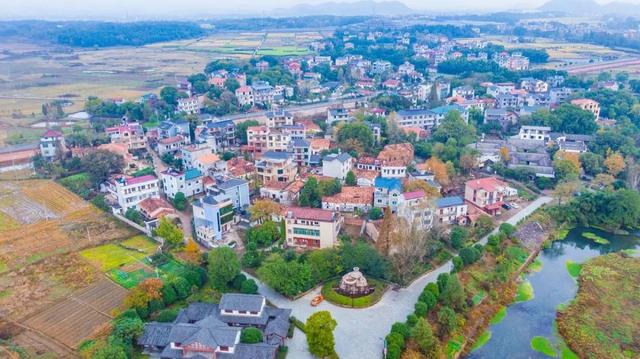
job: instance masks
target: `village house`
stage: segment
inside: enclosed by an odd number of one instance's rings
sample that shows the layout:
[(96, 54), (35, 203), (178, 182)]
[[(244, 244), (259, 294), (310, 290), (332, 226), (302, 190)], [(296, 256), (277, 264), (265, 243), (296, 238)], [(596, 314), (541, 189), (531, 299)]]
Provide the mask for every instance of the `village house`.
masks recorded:
[(115, 175), (108, 180), (103, 187), (109, 194), (110, 200), (113, 204), (113, 209), (114, 213), (118, 213), (124, 215), (129, 208), (137, 208), (139, 203), (145, 199), (150, 198), (159, 198), (159, 181), (154, 175), (148, 175), (137, 177), (133, 177), (122, 175)]
[(353, 170), (357, 180), (357, 185), (363, 187), (373, 187), (375, 183), (375, 179), (379, 176), (379, 171), (362, 170), (357, 168)]
[(389, 207), (394, 213), (397, 209), (402, 191), (402, 184), (399, 178), (387, 178), (377, 177), (374, 182), (375, 189), (374, 196), (374, 207), (382, 208)]
[(297, 167), (292, 157), (289, 153), (285, 152), (267, 151), (260, 158), (256, 163), (256, 168), (257, 178), (261, 183), (274, 182), (288, 182), (293, 181), (297, 173)]
[(224, 179), (216, 179), (215, 187), (211, 191), (215, 193), (223, 193), (232, 201), (234, 209), (239, 210), (248, 208), (250, 205), (250, 197), (249, 182), (240, 178), (228, 178)]
[(326, 177), (336, 178), (342, 180), (346, 178), (347, 173), (353, 169), (353, 158), (347, 153), (341, 153), (339, 154), (331, 154), (324, 157), (322, 161), (322, 175)]
[(241, 107), (251, 107), (255, 104), (253, 91), (250, 86), (241, 86), (235, 90), (235, 95)]
[(198, 169), (192, 168), (184, 171), (180, 171), (170, 168), (160, 173), (164, 192), (168, 198), (174, 198), (178, 192), (182, 192), (187, 198), (203, 192), (203, 174)]
[(311, 155), (310, 144), (308, 140), (304, 139), (294, 139), (289, 142), (288, 148), (288, 152), (292, 154), (294, 162), (300, 167), (310, 165), (311, 159)]
[(223, 239), (223, 234), (231, 230), (234, 220), (235, 215), (234, 210), (234, 203), (227, 194), (221, 193), (215, 195), (207, 195), (194, 201), (192, 205), (194, 229), (196, 234), (196, 239), (206, 247), (210, 248), (218, 246)]
[(161, 138), (165, 138), (174, 137), (179, 135), (185, 137), (186, 142), (190, 142), (190, 131), (189, 122), (185, 120), (178, 119), (173, 121), (162, 121), (159, 126), (159, 133)]
[(484, 124), (494, 123), (504, 130), (510, 126), (516, 124), (518, 119), (517, 115), (511, 111), (507, 110), (503, 108), (498, 108), (496, 109), (486, 109), (484, 116)]
[(322, 197), (322, 208), (326, 210), (330, 210), (342, 212), (350, 212), (359, 211), (362, 213), (367, 213), (372, 208), (374, 193), (374, 187), (350, 187), (346, 186), (342, 188), (341, 192), (331, 196), (326, 196)]
[(329, 108), (327, 111), (327, 118), (326, 122), (327, 126), (329, 126), (336, 122), (338, 122), (343, 121), (348, 122), (352, 120), (352, 118), (348, 110), (342, 107), (337, 107), (339, 108)]
[(536, 140), (548, 142), (550, 138), (551, 128), (547, 126), (530, 126), (526, 125), (521, 127), (519, 131), (518, 138), (525, 140)]
[(594, 116), (596, 121), (597, 120), (599, 119), (600, 111), (600, 106), (598, 102), (594, 100), (583, 98), (579, 99), (575, 99), (571, 101), (571, 104), (578, 107), (582, 109), (591, 112)]
[(588, 144), (593, 140), (593, 136), (587, 135), (576, 134), (556, 133), (550, 133), (550, 140), (557, 145), (559, 150), (567, 152), (576, 153), (583, 153), (588, 151)]
[[(219, 304), (194, 302), (186, 308), (179, 311), (175, 320), (169, 323), (155, 322), (146, 323), (143, 332), (137, 340), (137, 344), (143, 347), (143, 353), (151, 359), (169, 358), (244, 359), (275, 359), (279, 348), (285, 344), (289, 327), (291, 310), (275, 308), (267, 304), (266, 298), (260, 295), (227, 293), (222, 295)], [(263, 342), (251, 344), (240, 343), (241, 331), (245, 327), (254, 327), (262, 332)]]
[(377, 158), (379, 161), (386, 162), (398, 161), (406, 166), (412, 162), (414, 158), (414, 150), (413, 146), (409, 143), (401, 143), (399, 144), (394, 144), (386, 145), (382, 151), (378, 154)]
[(178, 98), (177, 103), (176, 112), (180, 113), (191, 114), (196, 114), (200, 113), (200, 109), (201, 105), (198, 97), (192, 96), (194, 97), (182, 98)]
[(472, 86), (464, 85), (466, 86), (461, 86), (457, 87), (452, 90), (452, 97), (454, 97), (458, 96), (464, 99), (472, 99), (475, 95), (475, 91), (473, 87)]
[(40, 139), (40, 154), (46, 159), (52, 159), (57, 156), (63, 156), (67, 150), (63, 134), (59, 131), (55, 130), (47, 130)]
[(160, 219), (169, 216), (175, 216), (176, 212), (172, 205), (162, 198), (156, 197), (149, 197), (138, 203), (138, 209), (143, 218), (145, 225), (146, 233), (151, 235), (153, 229), (157, 228)]
[(111, 143), (121, 143), (127, 145), (128, 150), (136, 150), (146, 148), (146, 138), (142, 126), (136, 122), (131, 122), (129, 123), (125, 123), (119, 126), (106, 128), (106, 132), (110, 139)]
[(402, 193), (398, 204), (398, 208), (396, 213), (398, 218), (402, 218), (408, 226), (414, 226), (418, 230), (425, 230), (430, 229), (433, 225), (434, 210), (432, 205), (429, 201), (424, 191), (420, 190), (416, 191)]
[(160, 156), (169, 153), (174, 153), (181, 149), (181, 148), (189, 143), (186, 138), (180, 135), (164, 138), (158, 139), (157, 146), (157, 151)]
[(285, 209), (286, 246), (306, 249), (318, 249), (335, 247), (338, 243), (338, 235), (343, 222), (343, 218), (339, 212), (313, 208), (289, 207)]
[(267, 140), (269, 133), (269, 128), (266, 126), (251, 126), (247, 128), (247, 151), (255, 153), (261, 153), (268, 150), (267, 147), (268, 142)]
[(284, 205), (293, 205), (297, 200), (300, 192), (304, 186), (304, 182), (301, 180), (297, 180), (290, 182), (272, 182), (264, 183), (260, 188), (260, 198), (267, 198)]
[(235, 127), (235, 123), (231, 120), (222, 120), (215, 118), (204, 120), (207, 130), (206, 135), (215, 139), (215, 147), (208, 141), (207, 143), (218, 151), (236, 146), (237, 141)]
[(383, 161), (380, 167), (380, 173), (381, 177), (386, 178), (406, 178), (406, 172), (407, 166), (402, 162), (404, 161), (396, 160), (394, 161)]
[(19, 170), (33, 169), (33, 157), (40, 152), (39, 145), (37, 142), (32, 144), (26, 144), (14, 145), (0, 148), (0, 173)]
[(442, 224), (465, 224), (467, 220), (468, 206), (465, 202), (464, 199), (458, 196), (453, 196), (449, 197), (445, 197), (435, 200), (437, 221)]
[(273, 110), (275, 111), (270, 111), (266, 113), (267, 121), (266, 123), (269, 128), (279, 127), (287, 125), (294, 125), (294, 117), (292, 113), (288, 111), (284, 110)]
[(473, 204), (487, 213), (491, 215), (495, 215), (501, 212), (505, 197), (511, 191), (506, 183), (494, 177), (488, 177), (486, 178), (470, 180), (465, 185), (465, 200)]

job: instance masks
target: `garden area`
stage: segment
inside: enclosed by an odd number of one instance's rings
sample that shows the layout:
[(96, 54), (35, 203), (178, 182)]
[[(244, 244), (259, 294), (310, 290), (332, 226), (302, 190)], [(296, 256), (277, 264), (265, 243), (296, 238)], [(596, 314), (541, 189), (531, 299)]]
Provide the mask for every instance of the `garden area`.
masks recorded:
[(336, 289), (340, 283), (340, 279), (336, 278), (328, 281), (323, 286), (321, 292), (324, 297), (324, 299), (339, 306), (351, 308), (364, 308), (369, 307), (377, 303), (381, 299), (387, 288), (387, 284), (383, 281), (371, 278), (367, 278), (368, 284), (373, 290), (371, 293), (366, 295), (353, 297), (339, 293)]
[(557, 316), (558, 330), (569, 347), (581, 358), (634, 358), (640, 355), (640, 328), (637, 324), (640, 320), (640, 303), (637, 298), (640, 291), (640, 259), (627, 256), (623, 253), (616, 253), (593, 258), (578, 267), (573, 266), (572, 275), (578, 277), (579, 288), (576, 298), (567, 306), (559, 310)]
[[(452, 358), (462, 352), (468, 352), (480, 347), (490, 339), (491, 333), (485, 329), (491, 320), (497, 321), (504, 317), (504, 306), (512, 301), (516, 294), (516, 279), (514, 275), (529, 255), (514, 236), (515, 227), (503, 223), (499, 233), (490, 237), (487, 245), (464, 246), (454, 258), (454, 268), (452, 272), (439, 275), (436, 283), (429, 283), (424, 289), (415, 306), (415, 312), (407, 317), (406, 322), (393, 324), (391, 332), (386, 338), (388, 346), (388, 358), (398, 358), (406, 356), (448, 357)], [(471, 343), (468, 338), (474, 338)]]

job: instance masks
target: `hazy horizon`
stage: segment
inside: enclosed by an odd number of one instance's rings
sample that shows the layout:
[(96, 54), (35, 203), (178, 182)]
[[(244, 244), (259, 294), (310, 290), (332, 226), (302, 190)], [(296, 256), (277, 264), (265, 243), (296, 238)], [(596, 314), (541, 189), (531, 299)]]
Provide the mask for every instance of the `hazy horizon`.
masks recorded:
[[(49, 0), (45, 2), (41, 0), (22, 0), (4, 4), (0, 19), (50, 19), (54, 20), (75, 19), (131, 20), (142, 19), (182, 19), (202, 17), (254, 15), (252, 16), (268, 15), (273, 16), (273, 10), (289, 7), (300, 4), (318, 4), (326, 1), (320, 0), (266, 0), (258, 2), (243, 0), (228, 3), (216, 1), (188, 0), (177, 1), (161, 0)], [(477, 11), (516, 10), (533, 10), (548, 0), (496, 0), (489, 2), (474, 2), (467, 0), (452, 0), (445, 2), (430, 0), (425, 1), (413, 0), (398, 0), (413, 9), (422, 12), (448, 12), (467, 13)], [(640, 4), (640, 0), (621, 0), (629, 3)], [(600, 3), (607, 3), (612, 1), (596, 0)], [(358, 0), (338, 1), (337, 2), (353, 2)]]

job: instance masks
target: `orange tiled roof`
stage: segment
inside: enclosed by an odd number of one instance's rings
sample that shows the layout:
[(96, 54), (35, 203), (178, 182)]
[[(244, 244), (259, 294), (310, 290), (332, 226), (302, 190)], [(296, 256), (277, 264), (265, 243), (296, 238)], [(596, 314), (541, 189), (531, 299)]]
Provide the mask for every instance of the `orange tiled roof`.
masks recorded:
[(374, 187), (343, 187), (341, 192), (336, 194), (332, 196), (326, 196), (322, 198), (322, 202), (335, 203), (341, 203), (364, 204), (369, 204), (373, 203)]

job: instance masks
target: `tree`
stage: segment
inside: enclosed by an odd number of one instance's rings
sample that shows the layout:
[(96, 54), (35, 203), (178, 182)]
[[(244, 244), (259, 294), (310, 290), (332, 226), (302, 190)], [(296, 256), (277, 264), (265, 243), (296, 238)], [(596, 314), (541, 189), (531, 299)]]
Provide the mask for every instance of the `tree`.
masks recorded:
[(369, 212), (369, 219), (373, 220), (377, 220), (383, 217), (383, 210), (378, 207), (373, 207)]
[(456, 275), (451, 275), (446, 282), (446, 284), (441, 291), (439, 298), (440, 302), (444, 305), (449, 306), (455, 309), (460, 310), (464, 309), (465, 305), (466, 297), (464, 289), (458, 279)]
[(298, 200), (299, 205), (305, 207), (321, 208), (321, 193), (319, 185), (317, 179), (314, 177), (310, 177), (304, 185), (300, 193)]
[(370, 276), (380, 278), (387, 278), (388, 274), (388, 264), (384, 257), (374, 248), (370, 245), (362, 242), (358, 242), (354, 244), (345, 241), (339, 248), (339, 255), (342, 261), (342, 268), (348, 268), (359, 267), (362, 272)]
[(554, 167), (554, 170), (559, 181), (574, 181), (578, 179), (579, 173), (579, 167), (576, 166), (575, 163), (570, 160), (564, 159), (555, 159), (553, 163)]
[(184, 242), (183, 232), (167, 218), (161, 218), (158, 226), (155, 230), (155, 235), (160, 237), (166, 241), (170, 246), (175, 246), (180, 244)]
[(615, 178), (612, 175), (604, 173), (601, 173), (596, 175), (592, 182), (593, 186), (600, 189), (611, 189), (614, 182), (615, 182)]
[(411, 192), (420, 190), (424, 192), (427, 198), (439, 198), (440, 194), (437, 188), (430, 186), (426, 181), (422, 180), (410, 180), (405, 183), (404, 188), (404, 192)]
[(249, 209), (250, 214), (252, 220), (260, 223), (266, 220), (271, 219), (273, 215), (280, 214), (281, 210), (281, 206), (277, 203), (271, 200), (267, 199), (257, 199), (254, 203)]
[(437, 341), (433, 333), (432, 327), (425, 318), (419, 318), (417, 322), (411, 331), (411, 335), (419, 347), (421, 352), (425, 355), (430, 358), (435, 358), (439, 357), (439, 352), (440, 352)]
[(345, 185), (350, 186), (356, 186), (357, 184), (357, 179), (353, 171), (348, 171), (345, 178)]
[(136, 223), (140, 225), (144, 225), (144, 220), (140, 212), (135, 209), (133, 207), (126, 210), (125, 214), (125, 218), (129, 219), (131, 221)]
[(430, 157), (425, 163), (426, 168), (433, 173), (437, 182), (443, 186), (447, 186), (450, 182), (449, 172), (446, 164), (436, 157)]
[[(349, 140), (356, 141), (362, 149), (368, 149), (373, 147), (375, 143), (375, 139), (371, 130), (366, 124), (359, 122), (355, 122), (342, 125), (338, 128), (336, 139), (338, 143), (342, 146), (347, 145)], [(346, 147), (354, 147), (352, 144)], [(347, 148), (350, 149), (354, 148)]]
[(219, 247), (211, 250), (208, 254), (208, 273), (214, 286), (219, 289), (224, 289), (229, 282), (238, 274), (240, 273), (240, 263), (235, 252), (230, 247)]
[(261, 266), (257, 271), (260, 278), (268, 285), (277, 291), (287, 296), (292, 297), (305, 290), (309, 289), (313, 284), (311, 270), (309, 264), (305, 262), (300, 262), (295, 260), (287, 261), (280, 254), (274, 253), (265, 259)]
[(451, 138), (456, 139), (460, 146), (465, 146), (475, 141), (476, 137), (476, 129), (471, 125), (467, 123), (458, 111), (454, 110), (448, 113), (442, 121), (441, 121), (433, 135), (433, 138), (437, 141), (445, 143)]
[(313, 280), (315, 283), (326, 280), (341, 273), (343, 270), (341, 259), (336, 250), (331, 248), (321, 249), (313, 251), (307, 256), (307, 263), (309, 264)]
[(469, 265), (474, 263), (480, 259), (481, 255), (481, 254), (476, 248), (472, 247), (466, 247), (461, 250), (459, 254), (464, 264), (465, 265)]
[(144, 329), (144, 324), (142, 320), (138, 317), (131, 318), (129, 317), (125, 317), (121, 318), (117, 318), (113, 323), (113, 328), (111, 336), (118, 339), (127, 345), (131, 345), (136, 337), (142, 334)]
[(307, 320), (305, 326), (305, 330), (310, 353), (317, 357), (321, 357), (321, 358), (334, 355), (335, 351), (335, 345), (333, 331), (337, 325), (337, 323), (328, 311), (319, 311), (310, 316)]
[(254, 279), (249, 279), (244, 281), (241, 285), (240, 289), (241, 293), (248, 294), (257, 294), (258, 292), (258, 286)]
[(187, 198), (183, 192), (177, 192), (173, 199), (173, 204), (177, 210), (182, 211), (186, 209), (187, 202)]
[(609, 174), (610, 174), (614, 177), (616, 177), (624, 170), (625, 166), (625, 162), (623, 156), (618, 152), (613, 152), (609, 149), (606, 159), (604, 160), (604, 164), (607, 169)]
[(199, 263), (201, 259), (201, 254), (200, 249), (197, 243), (190, 237), (187, 241), (187, 243), (184, 249), (184, 252), (186, 257), (189, 262), (194, 263)]
[(556, 160), (566, 160), (574, 164), (575, 168), (580, 169), (581, 165), (578, 153), (571, 152), (567, 152), (562, 150), (558, 150), (554, 156), (555, 161)]
[(604, 159), (601, 155), (591, 152), (585, 152), (580, 155), (579, 159), (582, 164), (584, 171), (587, 175), (594, 176), (604, 171)]
[(500, 156), (502, 160), (505, 164), (509, 163), (510, 159), (510, 154), (509, 150), (506, 146), (502, 146), (500, 149)]
[(150, 278), (141, 282), (133, 289), (129, 293), (125, 301), (125, 306), (133, 308), (146, 308), (149, 303), (154, 300), (158, 300), (162, 298), (162, 290), (163, 284), (162, 280), (155, 278)]
[(241, 343), (250, 344), (262, 343), (263, 341), (263, 336), (262, 332), (258, 329), (254, 327), (247, 327), (242, 329), (241, 333), (240, 340)]
[(111, 343), (105, 343), (107, 344), (101, 345), (93, 351), (91, 358), (95, 359), (129, 359), (125, 348), (121, 345), (114, 345)]
[(640, 190), (640, 163), (636, 162), (636, 160), (631, 157), (627, 157), (627, 170), (626, 177), (627, 185), (630, 189), (635, 190)]
[(274, 222), (269, 220), (262, 223), (261, 225), (249, 228), (245, 236), (248, 243), (256, 243), (257, 247), (266, 247), (272, 245), (275, 241), (279, 239), (280, 235), (280, 231), (277, 224)]
[(451, 229), (450, 236), (450, 242), (452, 247), (457, 250), (463, 247), (467, 239), (469, 234), (467, 229), (463, 227), (459, 226), (456, 226)]
[(122, 156), (106, 150), (97, 150), (89, 153), (82, 158), (81, 163), (83, 170), (89, 173), (92, 183), (96, 186), (108, 179), (109, 176), (121, 172), (124, 166), (124, 160)]
[(558, 199), (558, 204), (561, 204), (565, 200), (570, 198), (579, 188), (581, 184), (577, 181), (566, 181), (564, 182), (560, 182), (556, 187), (554, 192), (554, 196)]
[(438, 311), (437, 316), (438, 322), (440, 326), (441, 334), (440, 332), (441, 337), (445, 337), (452, 332), (457, 328), (457, 319), (456, 314), (452, 308), (445, 306)]
[(395, 217), (391, 211), (390, 207), (386, 207), (384, 210), (384, 215), (382, 223), (381, 222), (378, 238), (375, 243), (376, 247), (380, 253), (384, 256), (388, 256), (391, 246), (391, 235), (394, 229)]
[(172, 106), (173, 106), (177, 105), (178, 95), (178, 90), (174, 87), (168, 86), (164, 86), (160, 92), (160, 96), (163, 101), (168, 104)]
[(260, 124), (258, 121), (254, 120), (247, 120), (236, 124), (235, 128), (235, 132), (236, 138), (240, 139), (240, 144), (245, 145), (248, 143), (247, 138), (247, 131), (248, 127), (255, 126), (259, 126)]

